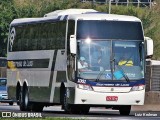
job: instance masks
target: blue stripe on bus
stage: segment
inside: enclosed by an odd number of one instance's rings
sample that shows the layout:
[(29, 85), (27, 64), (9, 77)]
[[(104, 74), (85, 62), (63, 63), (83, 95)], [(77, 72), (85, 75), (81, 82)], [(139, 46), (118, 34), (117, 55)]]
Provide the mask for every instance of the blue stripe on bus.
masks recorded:
[(41, 20), (35, 21), (31, 21), (18, 23), (13, 23), (12, 22), (11, 27), (14, 26), (22, 25), (29, 24), (42, 23), (51, 22), (55, 22), (60, 21), (59, 17), (55, 19), (53, 19)]
[(114, 82), (109, 81), (103, 82), (98, 81), (98, 82), (93, 81), (89, 80), (83, 80), (86, 82), (83, 84), (87, 84), (93, 86), (109, 87), (132, 87), (138, 85), (145, 85), (145, 79), (142, 79), (138, 80), (130, 80), (130, 82), (124, 81), (120, 81), (122, 82), (114, 80)]
[(64, 16), (63, 20), (67, 20), (68, 16), (69, 15), (65, 15), (65, 18)]
[(55, 66), (56, 62), (57, 54), (58, 50), (55, 50), (54, 52), (52, 64), (50, 78), (49, 87), (52, 87), (52, 85), (54, 73)]
[(61, 16), (58, 16), (57, 19), (60, 20)]
[(109, 14), (105, 12), (84, 12), (86, 13), (82, 13), (85, 14)]

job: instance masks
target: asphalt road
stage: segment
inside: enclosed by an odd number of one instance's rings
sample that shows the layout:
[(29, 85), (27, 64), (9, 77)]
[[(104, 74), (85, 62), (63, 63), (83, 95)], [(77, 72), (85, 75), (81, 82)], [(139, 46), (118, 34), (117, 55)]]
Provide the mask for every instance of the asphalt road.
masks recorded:
[[(85, 115), (75, 114), (68, 114), (63, 111), (60, 106), (53, 106), (51, 107), (45, 107), (43, 111), (44, 112), (35, 113), (33, 114), (37, 114), (39, 118), (40, 117), (66, 117), (78, 119), (93, 120), (156, 120), (160, 119), (160, 112), (150, 112), (136, 111), (132, 111), (130, 115), (128, 116), (123, 116), (119, 115), (119, 111), (115, 110), (110, 110), (103, 108), (91, 108), (89, 114)], [(0, 112), (1, 114), (7, 112), (11, 112), (12, 116), (12, 117), (20, 113), (21, 114), (32, 114), (34, 113), (32, 112), (21, 112), (19, 109), (19, 105), (18, 107), (15, 103), (13, 106), (11, 106), (5, 103), (0, 103)]]

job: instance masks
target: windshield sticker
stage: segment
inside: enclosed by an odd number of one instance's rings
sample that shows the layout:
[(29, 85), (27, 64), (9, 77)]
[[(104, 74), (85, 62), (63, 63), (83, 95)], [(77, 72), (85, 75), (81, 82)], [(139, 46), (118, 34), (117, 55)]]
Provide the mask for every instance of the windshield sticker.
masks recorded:
[(133, 77), (133, 78), (137, 76), (133, 73), (127, 73), (125, 74), (129, 77)]
[(123, 72), (119, 70), (120, 71), (116, 71), (113, 73), (116, 79), (119, 80), (124, 76), (124, 73)]
[(107, 73), (105, 77), (107, 79), (111, 79), (112, 77), (112, 75)]

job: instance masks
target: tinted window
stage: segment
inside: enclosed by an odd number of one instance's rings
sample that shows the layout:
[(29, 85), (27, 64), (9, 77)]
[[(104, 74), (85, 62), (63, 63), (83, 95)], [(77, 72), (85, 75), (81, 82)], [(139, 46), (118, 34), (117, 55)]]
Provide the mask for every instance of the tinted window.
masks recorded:
[(15, 26), (15, 30), (16, 32), (12, 47), (11, 48), (11, 44), (9, 44), (10, 46), (10, 51), (22, 51), (39, 50), (43, 50), (60, 49), (64, 49), (65, 47), (65, 40), (66, 26), (66, 22), (60, 21), (61, 22), (43, 23), (31, 24), (19, 26)]
[(120, 21), (113, 21), (91, 20), (84, 20), (86, 21), (79, 20), (77, 24), (77, 38), (80, 39), (85, 39), (89, 37), (89, 38), (96, 39), (114, 39), (131, 40), (143, 40), (143, 32), (142, 27), (140, 22), (136, 22)]

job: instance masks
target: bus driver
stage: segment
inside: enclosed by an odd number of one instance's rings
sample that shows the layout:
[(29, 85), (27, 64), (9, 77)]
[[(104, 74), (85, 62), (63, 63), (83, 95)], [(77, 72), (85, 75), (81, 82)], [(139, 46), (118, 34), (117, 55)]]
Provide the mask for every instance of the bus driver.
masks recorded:
[(88, 63), (86, 62), (84, 57), (80, 57), (80, 60), (78, 62), (78, 67), (79, 71), (86, 71), (87, 68), (88, 70)]

